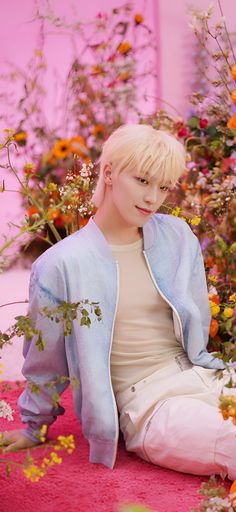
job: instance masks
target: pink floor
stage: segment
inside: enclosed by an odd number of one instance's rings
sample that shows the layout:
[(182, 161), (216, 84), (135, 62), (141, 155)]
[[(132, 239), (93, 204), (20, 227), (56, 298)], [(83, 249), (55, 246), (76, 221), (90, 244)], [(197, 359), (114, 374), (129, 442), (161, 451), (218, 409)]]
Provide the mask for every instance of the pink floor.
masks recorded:
[[(63, 465), (52, 467), (48, 475), (36, 483), (32, 483), (25, 478), (20, 468), (13, 468), (11, 478), (6, 477), (4, 466), (0, 464), (1, 488), (0, 512), (11, 512), (17, 509), (18, 512), (65, 512), (119, 512), (121, 503), (134, 503), (145, 504), (156, 512), (190, 512), (191, 508), (198, 505), (201, 499), (198, 493), (199, 486), (206, 478), (183, 474), (151, 465), (140, 459), (135, 455), (125, 451), (123, 439), (120, 439), (117, 460), (114, 470), (110, 470), (101, 465), (96, 465), (88, 463), (88, 445), (81, 432), (81, 427), (74, 414), (70, 390), (67, 390), (63, 396), (63, 404), (66, 409), (65, 417), (60, 417), (51, 429), (51, 438), (55, 438), (58, 434), (67, 435), (73, 433), (76, 441), (76, 449), (72, 455), (63, 455)], [(16, 401), (20, 391), (15, 387), (10, 390), (6, 391), (1, 383), (1, 397), (7, 400), (15, 410), (15, 417), (14, 422), (8, 423), (0, 418), (0, 430), (17, 428), (20, 424), (16, 406)], [(8, 460), (23, 461), (26, 452), (21, 453), (4, 455)], [(43, 448), (38, 448), (33, 451), (33, 455), (41, 458), (46, 455)]]

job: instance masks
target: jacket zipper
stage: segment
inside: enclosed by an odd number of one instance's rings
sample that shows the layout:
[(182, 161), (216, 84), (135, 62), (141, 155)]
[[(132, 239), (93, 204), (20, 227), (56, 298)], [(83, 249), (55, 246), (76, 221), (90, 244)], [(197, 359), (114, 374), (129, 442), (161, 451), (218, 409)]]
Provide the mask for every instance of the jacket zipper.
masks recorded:
[(116, 260), (117, 280), (117, 289), (116, 300), (115, 311), (113, 321), (112, 329), (110, 346), (109, 353), (109, 375), (110, 385), (112, 393), (113, 403), (116, 421), (116, 436), (115, 441), (116, 445), (116, 449), (112, 463), (112, 467), (114, 466), (117, 454), (117, 446), (119, 434), (119, 424), (118, 420), (117, 407), (113, 389), (112, 384), (111, 377), (110, 360), (112, 345), (114, 329), (117, 310), (118, 305), (119, 291), (120, 287), (119, 280), (119, 268), (118, 263)]
[(183, 331), (182, 327), (181, 320), (178, 313), (176, 309), (169, 301), (161, 291), (158, 286), (153, 275), (148, 259), (146, 255), (145, 251), (143, 251), (144, 256), (147, 264), (150, 275), (155, 286), (158, 291), (162, 297), (169, 305), (172, 309), (178, 320), (180, 331), (181, 342), (184, 349), (185, 350), (184, 344)]

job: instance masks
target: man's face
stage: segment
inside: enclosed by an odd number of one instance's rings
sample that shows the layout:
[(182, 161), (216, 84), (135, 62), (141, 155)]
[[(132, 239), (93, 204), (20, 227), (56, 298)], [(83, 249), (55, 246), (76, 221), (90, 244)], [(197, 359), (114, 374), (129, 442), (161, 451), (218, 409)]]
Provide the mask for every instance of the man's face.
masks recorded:
[(142, 227), (159, 208), (163, 203), (171, 187), (165, 183), (159, 183), (157, 175), (150, 178), (143, 178), (139, 177), (137, 172), (133, 171), (129, 173), (124, 171), (118, 175), (112, 174), (112, 183), (109, 189), (110, 196), (114, 210), (119, 217), (123, 224), (125, 224), (130, 227)]

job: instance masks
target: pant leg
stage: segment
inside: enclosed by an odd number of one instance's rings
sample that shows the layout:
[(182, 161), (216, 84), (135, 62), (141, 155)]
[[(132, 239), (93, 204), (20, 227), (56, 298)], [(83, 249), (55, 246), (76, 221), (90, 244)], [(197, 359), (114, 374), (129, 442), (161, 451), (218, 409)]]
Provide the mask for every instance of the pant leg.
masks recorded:
[(213, 406), (198, 399), (183, 397), (174, 397), (160, 403), (141, 431), (127, 438), (126, 445), (127, 449), (135, 452), (143, 459), (160, 466), (179, 471), (199, 475), (206, 475), (219, 474), (225, 478), (226, 474), (232, 480), (236, 479), (236, 429), (231, 420), (224, 421), (217, 407)]

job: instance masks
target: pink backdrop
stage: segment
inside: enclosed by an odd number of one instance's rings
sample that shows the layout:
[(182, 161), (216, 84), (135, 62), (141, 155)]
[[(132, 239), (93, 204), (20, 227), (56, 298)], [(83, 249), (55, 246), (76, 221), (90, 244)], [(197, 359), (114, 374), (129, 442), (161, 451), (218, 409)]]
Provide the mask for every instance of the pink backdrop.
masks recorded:
[[(193, 62), (193, 46), (194, 38), (191, 30), (188, 26), (190, 17), (186, 10), (190, 2), (183, 0), (135, 0), (135, 12), (145, 12), (145, 18), (154, 31), (158, 48), (155, 64), (158, 77), (155, 88), (157, 97), (171, 104), (182, 116), (188, 112), (188, 105), (186, 97), (190, 92), (194, 75)], [(33, 21), (35, 6), (34, 0), (1, 0), (0, 32), (0, 65), (1, 73), (7, 70), (7, 63), (11, 62), (23, 68), (31, 57), (34, 49), (37, 45), (38, 30), (39, 24)], [(55, 94), (55, 70), (62, 78), (70, 63), (71, 49), (70, 42), (67, 36), (49, 35), (45, 50), (49, 71), (47, 75), (46, 84), (48, 95), (47, 103), (45, 107), (49, 120), (53, 121), (54, 115), (52, 107)], [(0, 278), (0, 304), (10, 301), (23, 300), (27, 297), (29, 270), (16, 269), (4, 273)], [(21, 214), (20, 203), (17, 193), (11, 192), (0, 194), (0, 238), (8, 232), (7, 224), (9, 220), (16, 221)], [(94, 0), (89, 2), (76, 2), (81, 20), (89, 20), (98, 12), (108, 11), (113, 7), (123, 5), (124, 0)], [(3, 350), (3, 357), (5, 362), (4, 377), (9, 378), (19, 377), (22, 360), (20, 342), (13, 347)], [(4, 330), (10, 325), (17, 314), (24, 314), (26, 309), (25, 305), (10, 307), (0, 309), (0, 329)], [(221, 0), (229, 31), (235, 30), (236, 22), (235, 0)], [(71, 3), (67, 0), (52, 0), (58, 14), (68, 14)], [(7, 188), (17, 189), (15, 179), (1, 170), (0, 181), (5, 177)], [(209, 5), (209, 0), (193, 0), (190, 4), (205, 10)], [(215, 8), (218, 16), (217, 0), (215, 0)], [(44, 1), (39, 1), (40, 6), (44, 5)]]

